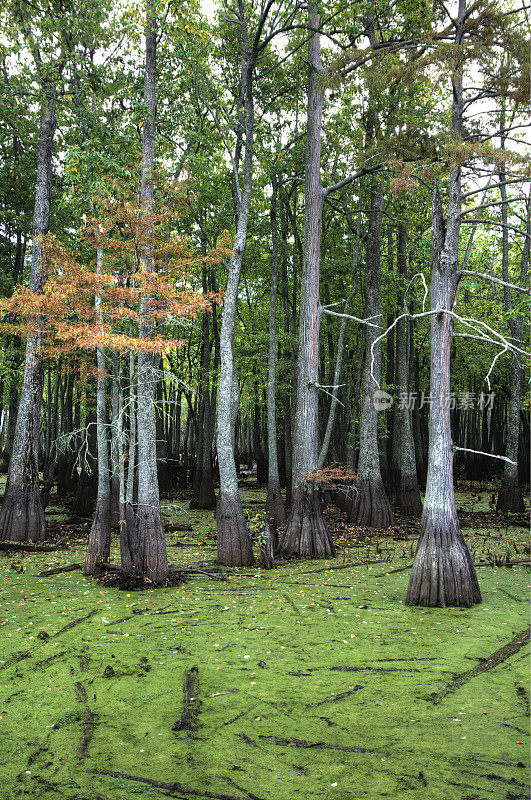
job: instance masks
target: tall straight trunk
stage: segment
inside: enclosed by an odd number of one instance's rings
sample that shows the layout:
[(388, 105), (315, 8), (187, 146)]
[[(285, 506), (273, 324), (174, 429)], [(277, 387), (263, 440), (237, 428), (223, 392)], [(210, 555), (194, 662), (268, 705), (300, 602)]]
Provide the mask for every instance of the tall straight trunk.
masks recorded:
[(128, 412), (129, 427), (128, 432), (128, 465), (126, 489), (126, 504), (132, 507), (134, 500), (135, 472), (136, 464), (136, 380), (136, 365), (135, 354), (131, 350), (129, 357)]
[(233, 168), (233, 194), (237, 221), (235, 240), (229, 263), (220, 334), (220, 370), (218, 396), (217, 429), (217, 452), (220, 476), (220, 491), (217, 507), (217, 559), (219, 563), (230, 565), (249, 565), (254, 561), (249, 531), (244, 514), (238, 489), (238, 480), (235, 459), (235, 425), (239, 402), (239, 393), (234, 354), (238, 291), (248, 227), (253, 177), (254, 108), (252, 89), (253, 67), (246, 21), (241, 7), (240, 31), (242, 46), (240, 121), (237, 149), (245, 148), (244, 158), (243, 183), (240, 191), (238, 184), (237, 163)]
[(252, 419), (252, 447), (256, 462), (256, 471), (257, 481), (259, 485), (265, 485), (267, 481), (267, 461), (262, 444), (262, 426), (261, 422), (260, 391), (259, 382), (255, 380), (252, 405), (253, 406)]
[[(138, 502), (135, 521), (134, 565), (143, 575), (156, 584), (164, 583), (168, 573), (167, 553), (161, 516), (157, 470), (156, 424), (155, 413), (156, 364), (158, 359), (150, 352), (141, 348), (138, 353), (137, 414), (138, 460)], [(153, 227), (151, 219), (153, 208), (156, 97), (156, 62), (157, 24), (153, 0), (148, 0), (146, 12), (146, 52), (144, 82), (144, 95), (145, 113), (143, 123), (143, 146), (140, 195), (142, 220), (141, 271), (148, 274), (155, 272), (153, 240)], [(141, 319), (139, 334), (141, 340), (150, 340), (154, 330), (154, 324), (150, 310), (151, 298), (145, 289), (141, 295), (140, 315)]]
[[(23, 379), (13, 444), (3, 504), (0, 513), (0, 539), (19, 541), (41, 541), (45, 536), (45, 521), (39, 486), (39, 435), (44, 375), (43, 362), (38, 352), (41, 342), (43, 321), (36, 318), (33, 322), (33, 330), (27, 338)], [(37, 167), (32, 236), (32, 259), (29, 284), (29, 289), (35, 293), (41, 293), (45, 282), (44, 239), (49, 227), (51, 194), (53, 145), (56, 126), (56, 113), (54, 101), (49, 99), (42, 112), (37, 152)]]
[[(412, 426), (415, 449), (416, 467), (419, 486), (425, 487), (426, 483), (427, 469), (427, 459), (426, 438), (424, 434), (425, 427), (422, 412), (416, 403), (412, 411)], [(415, 397), (419, 397), (420, 379), (420, 374), (419, 355), (415, 350), (414, 331), (415, 323), (412, 319), (410, 330), (410, 385), (412, 386)], [(414, 304), (410, 303), (410, 314), (414, 313)]]
[[(497, 510), (503, 512), (524, 512), (524, 502), (518, 474), (520, 419), (523, 387), (523, 370), (516, 355), (512, 354), (510, 374), (506, 429), (507, 433), (506, 455), (511, 461), (504, 462), (504, 470), (497, 502)], [(500, 189), (502, 204), (502, 273), (503, 280), (509, 283), (509, 241), (507, 189), (505, 184), (506, 172), (504, 167), (499, 171)], [(513, 308), (510, 288), (504, 285), (504, 309), (507, 317), (512, 338), (515, 345), (522, 348), (523, 344), (524, 318), (521, 314), (513, 318)], [(531, 231), (530, 218), (531, 197), (527, 204), (527, 227), (521, 259), (520, 270), (520, 278), (522, 285), (527, 273), (529, 263)], [(501, 137), (501, 147), (505, 146), (505, 108), (503, 108), (500, 121)]]
[(276, 526), (283, 525), (286, 520), (285, 509), (281, 489), (279, 472), (277, 444), (276, 403), (276, 376), (277, 354), (276, 315), (278, 284), (279, 246), (277, 211), (278, 183), (277, 175), (272, 173), (272, 192), (270, 217), (271, 225), (271, 282), (268, 327), (269, 337), (268, 376), (267, 387), (267, 435), (268, 457), (268, 489), (266, 503), (266, 511), (268, 519), (273, 519)]
[(75, 377), (72, 371), (66, 375), (64, 400), (62, 404), (60, 432), (61, 439), (58, 444), (57, 464), (56, 468), (57, 478), (57, 497), (64, 497), (75, 490), (77, 479), (74, 469), (77, 455), (75, 447), (75, 438), (73, 434), (74, 425), (73, 414), (73, 398)]
[[(359, 484), (353, 495), (353, 502), (348, 516), (349, 522), (364, 526), (378, 528), (386, 528), (393, 524), (394, 520), (382, 479), (380, 464), (378, 442), (378, 411), (376, 405), (376, 391), (381, 379), (381, 365), (382, 357), (381, 340), (372, 348), (373, 344), (379, 335), (379, 329), (371, 326), (365, 326), (365, 352), (361, 417), (360, 421), (358, 474)], [(382, 316), (381, 285), (381, 229), (384, 198), (374, 188), (371, 193), (371, 202), (366, 253), (366, 294), (365, 317), (381, 324)]]
[[(317, 469), (322, 469), (326, 460), (334, 426), (335, 417), (338, 400), (339, 384), (342, 362), (347, 318), (345, 315), (341, 321), (334, 372), (330, 377), (332, 388), (332, 398), (326, 427), (317, 464)], [(359, 279), (358, 267), (361, 230), (361, 213), (358, 213), (355, 225), (351, 223), (351, 218), (347, 217), (351, 231), (355, 229), (355, 237), (352, 262), (353, 284), (351, 291), (344, 305), (343, 312), (346, 316), (351, 303), (357, 291)], [(348, 390), (345, 394), (350, 401)], [(362, 195), (362, 186), (360, 192), (360, 202)]]
[[(210, 334), (210, 324), (211, 312), (204, 312), (202, 320), (202, 343), (200, 384), (201, 404), (198, 435), (198, 448), (195, 471), (193, 491), (193, 496), (190, 502), (190, 508), (201, 509), (212, 509), (216, 507), (216, 498), (213, 481), (212, 462), (212, 411), (210, 385), (210, 353), (211, 349)], [(203, 276), (203, 289), (206, 290), (206, 272)]]
[[(401, 513), (407, 516), (421, 515), (422, 505), (416, 470), (415, 449), (412, 426), (412, 413), (408, 403), (398, 403), (395, 414), (396, 435), (393, 436), (396, 462), (396, 474), (391, 475), (391, 484), (394, 488), (394, 500), (400, 508)], [(396, 367), (398, 391), (406, 398), (409, 393), (409, 352), (406, 319), (402, 318), (396, 323)], [(402, 282), (401, 291), (405, 290), (404, 281), (406, 275), (407, 253), (406, 225), (400, 221), (398, 231), (397, 262), (399, 276)], [(406, 311), (405, 303), (400, 303), (399, 316)]]
[[(282, 399), (283, 409), (284, 443), (283, 447), (285, 471), (286, 505), (291, 506), (292, 486), (292, 415), (291, 392), (284, 390)], [(283, 356), (285, 368), (289, 374), (294, 375), (293, 369), (291, 369), (293, 348), (292, 339), (292, 318), (289, 300), (289, 290), (287, 268), (287, 257), (282, 257), (281, 288), (283, 308), (283, 325), (286, 344)]]
[[(423, 606), (470, 606), (481, 601), (481, 595), (472, 558), (459, 526), (455, 501), (453, 474), (453, 449), (450, 424), (450, 360), (453, 331), (453, 318), (444, 311), (452, 310), (457, 285), (458, 269), (460, 220), (462, 197), (460, 167), (454, 167), (449, 176), (449, 205), (445, 231), (439, 187), (436, 183), (433, 202), (431, 302), (431, 310), (438, 312), (431, 316), (431, 351), (430, 392), (432, 400), (429, 423), (429, 445), (427, 485), (421, 524), (421, 534), (412, 569), (405, 604)], [(462, 137), (463, 94), (462, 85), (462, 64), (458, 60), (452, 79), (453, 98), (452, 109), (452, 132)], [(456, 41), (460, 44), (466, 12), (466, 0), (459, 0), (458, 16), (456, 22)]]
[(128, 434), (128, 459), (127, 480), (125, 485), (124, 514), (125, 525), (120, 525), (120, 559), (122, 567), (127, 570), (131, 569), (134, 559), (134, 552), (135, 522), (134, 507), (136, 464), (136, 447), (137, 443), (136, 428), (136, 369), (135, 354), (131, 350), (129, 354), (128, 365), (129, 369), (128, 412), (129, 425)]
[(310, 5), (310, 29), (314, 31), (309, 41), (308, 50), (309, 76), (305, 167), (305, 215), (300, 305), (299, 339), (296, 381), (296, 404), (293, 437), (292, 508), (281, 544), (282, 554), (304, 557), (331, 557), (336, 554), (322, 511), (318, 484), (308, 476), (316, 469), (318, 457), (318, 386), (319, 334), (321, 315), (319, 296), (320, 246), (324, 191), (321, 178), (321, 147), (323, 95), (319, 82), (322, 71), (319, 27), (320, 17)]
[[(56, 478), (57, 464), (60, 457), (58, 451), (59, 423), (59, 391), (62, 383), (61, 364), (61, 358), (59, 358), (57, 366), (53, 392), (52, 389), (51, 370), (48, 371), (47, 380), (47, 394), (45, 407), (47, 407), (46, 422), (45, 453), (43, 467), (43, 486), (41, 492), (41, 501), (44, 509), (46, 509), (51, 491)], [(57, 497), (62, 499), (66, 493), (61, 491), (58, 484), (57, 491)], [(12, 416), (16, 421), (16, 405)]]
[(110, 502), (111, 528), (118, 528), (120, 519), (120, 515), (119, 500), (121, 487), (119, 474), (120, 470), (119, 439), (121, 424), (119, 416), (119, 404), (120, 358), (117, 353), (112, 353), (112, 360), (111, 394), (110, 403), (111, 414), (110, 425), (111, 429), (110, 446)]
[(97, 392), (95, 392), (96, 381), (91, 380), (84, 385), (84, 397), (85, 417), (82, 426), (84, 430), (80, 443), (78, 460), (81, 466), (75, 496), (70, 509), (76, 516), (85, 517), (93, 516), (97, 497), (97, 484), (98, 478), (97, 471)]
[[(91, 574), (95, 572), (98, 564), (108, 563), (110, 559), (111, 529), (111, 479), (109, 459), (109, 442), (107, 418), (106, 380), (107, 374), (105, 354), (102, 348), (98, 347), (96, 353), (97, 361), (96, 414), (97, 448), (97, 463), (98, 485), (95, 511), (89, 536), (89, 540), (84, 565), (84, 574)], [(104, 254), (103, 249), (97, 248), (97, 273), (101, 274), (103, 268)], [(97, 320), (101, 326), (101, 298), (96, 294), (95, 303)]]
[(13, 447), (19, 398), (19, 384), (17, 370), (19, 365), (17, 360), (10, 370), (9, 381), (9, 395), (8, 416), (6, 437), (4, 453), (4, 465), (5, 471), (8, 471)]

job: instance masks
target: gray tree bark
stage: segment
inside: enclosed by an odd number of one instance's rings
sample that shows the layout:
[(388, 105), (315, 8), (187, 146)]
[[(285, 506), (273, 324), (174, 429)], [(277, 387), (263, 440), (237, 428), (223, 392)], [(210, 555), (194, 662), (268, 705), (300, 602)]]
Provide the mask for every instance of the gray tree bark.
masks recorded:
[(276, 174), (272, 174), (272, 188), (271, 209), (270, 213), (272, 246), (271, 251), (271, 282), (268, 327), (269, 337), (268, 378), (267, 387), (267, 432), (268, 454), (268, 489), (266, 503), (266, 512), (268, 519), (273, 519), (276, 526), (285, 524), (286, 518), (284, 502), (281, 490), (278, 460), (277, 441), (276, 406), (276, 363), (277, 357), (276, 312), (278, 287), (279, 245), (277, 211), (278, 182)]
[[(445, 231), (440, 193), (436, 183), (433, 202), (431, 302), (431, 310), (441, 312), (431, 316), (431, 353), (430, 392), (432, 399), (429, 423), (428, 475), (421, 525), (421, 534), (410, 577), (405, 604), (423, 606), (470, 606), (481, 601), (481, 595), (471, 554), (461, 532), (457, 516), (453, 478), (453, 449), (450, 422), (450, 360), (453, 331), (453, 318), (444, 311), (452, 310), (457, 284), (462, 196), (460, 167), (454, 167), (449, 176), (449, 204)], [(452, 132), (461, 138), (463, 113), (462, 62), (458, 53), (452, 79)], [(461, 44), (466, 12), (466, 0), (459, 0), (458, 14), (456, 22), (456, 44)]]
[[(366, 527), (386, 528), (395, 523), (384, 486), (381, 473), (378, 443), (378, 413), (375, 403), (377, 386), (380, 382), (382, 353), (380, 340), (372, 351), (372, 346), (379, 334), (378, 328), (366, 326), (365, 333), (365, 356), (361, 416), (360, 421), (358, 474), (359, 484), (353, 495), (353, 501), (348, 518), (349, 522)], [(384, 204), (383, 196), (373, 189), (371, 193), (371, 202), (366, 257), (366, 292), (365, 317), (381, 325), (382, 315), (381, 288), (381, 223)]]
[[(98, 564), (108, 563), (110, 559), (111, 529), (110, 500), (111, 491), (109, 457), (109, 443), (107, 419), (106, 381), (107, 371), (104, 350), (99, 346), (96, 351), (97, 361), (96, 417), (98, 465), (98, 489), (95, 511), (90, 533), (83, 571), (87, 575), (95, 573)], [(97, 248), (97, 274), (102, 273), (104, 257), (103, 249)], [(98, 321), (101, 325), (101, 298), (96, 294), (95, 303), (96, 313)]]
[[(513, 353), (511, 360), (506, 428), (507, 432), (506, 455), (513, 463), (505, 461), (502, 481), (497, 500), (497, 510), (503, 512), (524, 512), (524, 504), (522, 492), (519, 482), (518, 469), (520, 420), (523, 386), (523, 371), (518, 357)], [(509, 241), (507, 188), (505, 184), (506, 172), (504, 166), (499, 172), (502, 207), (502, 279), (509, 283)], [(522, 315), (512, 316), (513, 306), (510, 287), (503, 285), (504, 308), (513, 342), (518, 347), (523, 348), (524, 319)], [(524, 285), (529, 263), (531, 230), (530, 219), (531, 198), (527, 201), (527, 227), (520, 265), (520, 283)], [(505, 143), (505, 109), (503, 109), (500, 122), (502, 150)]]
[[(415, 451), (412, 424), (412, 413), (406, 402), (397, 406), (395, 414), (396, 435), (393, 436), (394, 453), (393, 468), (396, 462), (396, 474), (390, 475), (390, 484), (394, 489), (394, 500), (400, 508), (401, 513), (407, 516), (416, 516), (422, 513), (422, 504), (417, 477)], [(402, 318), (396, 323), (396, 362), (397, 384), (399, 392), (409, 395), (409, 352), (406, 319)], [(401, 290), (405, 290), (404, 281), (407, 270), (407, 240), (405, 224), (401, 222), (398, 229), (397, 263), (399, 276), (402, 282)], [(400, 302), (399, 315), (407, 311), (405, 302)]]
[(238, 407), (238, 388), (234, 352), (238, 292), (247, 232), (253, 179), (254, 108), (252, 88), (254, 66), (243, 7), (240, 3), (241, 67), (239, 114), (242, 123), (238, 131), (237, 154), (244, 145), (243, 184), (240, 192), (237, 169), (239, 158), (235, 159), (233, 167), (233, 195), (237, 221), (235, 242), (228, 266), (228, 276), (223, 308), (220, 336), (220, 372), (218, 394), (217, 429), (217, 449), (220, 477), (220, 492), (217, 505), (217, 559), (219, 563), (230, 565), (250, 565), (254, 560), (249, 531), (244, 514), (238, 489), (238, 480), (235, 459), (235, 426)]
[[(39, 435), (44, 376), (43, 362), (38, 352), (41, 342), (43, 321), (35, 318), (33, 330), (27, 338), (24, 371), (13, 444), (3, 504), (0, 513), (0, 539), (16, 541), (41, 541), (45, 536), (45, 521), (39, 486)], [(48, 231), (50, 217), (53, 145), (56, 126), (55, 100), (48, 99), (42, 112), (37, 152), (37, 167), (32, 236), (32, 259), (29, 284), (29, 289), (36, 294), (42, 292), (46, 276), (44, 253), (44, 237)]]
[[(138, 447), (138, 503), (135, 520), (134, 565), (143, 575), (156, 584), (164, 583), (168, 573), (167, 553), (161, 516), (157, 470), (156, 425), (155, 417), (156, 359), (148, 350), (140, 349), (138, 354), (137, 425)], [(153, 207), (156, 100), (156, 63), (157, 23), (153, 0), (148, 0), (146, 22), (146, 53), (144, 83), (144, 101), (146, 109), (143, 124), (143, 149), (140, 200), (143, 219), (141, 254), (141, 272), (150, 273), (155, 271), (153, 248), (153, 232), (151, 218)], [(140, 311), (141, 319), (139, 335), (141, 339), (148, 340), (152, 335), (155, 327), (150, 310), (151, 298), (145, 290), (142, 295)]]
[(319, 334), (321, 315), (319, 296), (320, 246), (324, 191), (321, 178), (321, 149), (323, 92), (319, 85), (322, 70), (319, 26), (321, 17), (309, 5), (310, 29), (315, 31), (309, 41), (308, 50), (309, 71), (305, 171), (305, 214), (300, 303), (299, 339), (296, 382), (296, 404), (293, 435), (292, 508), (280, 548), (283, 554), (308, 558), (315, 557), (331, 557), (336, 554), (322, 511), (318, 484), (308, 476), (316, 470), (318, 455), (318, 390)]

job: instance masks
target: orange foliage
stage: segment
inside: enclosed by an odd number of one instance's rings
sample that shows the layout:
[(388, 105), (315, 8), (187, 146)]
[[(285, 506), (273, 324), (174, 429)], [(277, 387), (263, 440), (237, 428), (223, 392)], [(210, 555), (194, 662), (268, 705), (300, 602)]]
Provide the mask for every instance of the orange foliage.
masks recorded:
[[(108, 229), (98, 221), (89, 220), (85, 231), (88, 240), (102, 248), (105, 254), (105, 272), (98, 274), (89, 266), (82, 265), (55, 237), (48, 236), (45, 243), (45, 259), (49, 275), (42, 293), (35, 293), (20, 285), (11, 297), (0, 300), (0, 332), (26, 337), (38, 328), (42, 334), (42, 355), (53, 356), (72, 353), (77, 350), (93, 351), (96, 347), (113, 349), (120, 352), (141, 350), (161, 354), (183, 346), (183, 337), (156, 335), (144, 340), (135, 334), (140, 322), (140, 301), (143, 297), (149, 321), (159, 328), (165, 323), (178, 324), (184, 320), (192, 320), (216, 303), (222, 303), (221, 293), (202, 293), (193, 289), (187, 267), (191, 261), (213, 263), (225, 254), (225, 247), (198, 258), (189, 253), (185, 242), (180, 238), (155, 248), (158, 272), (150, 273), (137, 270), (140, 239), (118, 238), (123, 234), (118, 228)], [(98, 311), (95, 304), (96, 296), (99, 300)]]
[(322, 489), (332, 489), (344, 484), (353, 485), (359, 483), (358, 477), (354, 471), (341, 464), (336, 463), (322, 469), (307, 473), (302, 476), (303, 482), (316, 484)]

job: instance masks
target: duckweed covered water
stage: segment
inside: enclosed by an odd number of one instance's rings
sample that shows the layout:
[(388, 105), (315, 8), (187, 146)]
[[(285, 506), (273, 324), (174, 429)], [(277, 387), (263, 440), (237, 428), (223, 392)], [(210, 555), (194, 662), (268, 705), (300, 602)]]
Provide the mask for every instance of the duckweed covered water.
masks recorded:
[[(268, 800), (349, 800), (385, 798), (491, 800), (528, 797), (528, 644), (493, 668), (475, 675), (436, 704), (427, 697), (450, 683), (454, 674), (467, 672), (527, 628), (529, 571), (523, 567), (480, 569), (483, 604), (471, 609), (411, 609), (403, 605), (409, 571), (390, 572), (409, 563), (401, 544), (389, 552), (390, 562), (337, 568), (343, 561), (380, 560), (375, 550), (349, 547), (335, 561), (291, 563), (269, 572), (254, 568), (232, 571), (226, 584), (199, 575), (180, 587), (131, 593), (105, 588), (75, 572), (38, 579), (40, 569), (83, 559), (83, 541), (67, 551), (25, 554), (14, 559), (26, 568), (21, 575), (12, 570), (13, 555), (1, 554), (0, 618), (3, 644), (0, 667), (0, 799), (126, 800), (135, 796), (213, 797), (222, 796)], [(215, 553), (213, 512), (188, 512), (168, 503), (167, 513), (176, 521), (192, 521), (194, 533), (168, 535), (171, 562), (190, 565), (213, 564)], [(201, 709), (198, 731), (171, 731), (183, 708), (183, 672), (195, 665), (199, 671)], [(85, 753), (79, 747), (88, 723), (87, 708), (93, 720)], [(523, 529), (510, 529), (509, 537), (520, 542), (525, 536)], [(262, 495), (248, 490), (244, 500), (256, 503)], [(61, 633), (69, 622), (80, 622)]]

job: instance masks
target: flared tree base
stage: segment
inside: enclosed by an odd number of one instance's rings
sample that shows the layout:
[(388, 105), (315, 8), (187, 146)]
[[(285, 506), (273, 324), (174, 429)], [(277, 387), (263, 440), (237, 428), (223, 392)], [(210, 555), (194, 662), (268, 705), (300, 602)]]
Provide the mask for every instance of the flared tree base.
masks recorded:
[(421, 537), (417, 549), (410, 577), (406, 598), (406, 605), (440, 607), (452, 606), (459, 607), (468, 607), (481, 602), (481, 594), (475, 569), (469, 549), (461, 533), (456, 515), (441, 509), (431, 509), (423, 514)]
[(254, 558), (249, 531), (239, 496), (221, 492), (217, 505), (216, 519), (217, 523), (217, 561), (221, 564), (233, 566), (247, 566), (253, 564)]
[(354, 492), (353, 501), (348, 518), (349, 523), (371, 528), (387, 528), (394, 524), (394, 518), (381, 477), (362, 479)]
[(294, 494), (293, 502), (285, 532), (280, 545), (280, 554), (287, 556), (296, 556), (302, 558), (330, 558), (335, 557), (335, 549), (322, 511), (318, 490), (299, 488)]
[(136, 552), (134, 565), (139, 573), (155, 584), (159, 585), (165, 582), (168, 574), (168, 566), (166, 545), (160, 511), (157, 504), (150, 505), (143, 504), (138, 506), (135, 521), (134, 535)]
[(84, 575), (90, 575), (95, 573), (98, 569), (98, 565), (108, 563), (110, 559), (111, 529), (110, 499), (108, 495), (97, 498), (94, 516), (89, 536), (89, 540), (83, 569)]
[(496, 511), (503, 513), (510, 512), (521, 513), (525, 511), (524, 501), (521, 489), (517, 478), (515, 476), (510, 479), (504, 478), (501, 485), (497, 500)]
[(266, 503), (266, 518), (274, 520), (274, 521), (277, 528), (286, 523), (286, 518), (285, 507), (279, 483), (275, 485), (270, 482), (268, 488)]
[(7, 487), (0, 513), (0, 540), (23, 542), (39, 542), (45, 539), (46, 532), (45, 517), (38, 486), (21, 486), (17, 484), (12, 484)]

